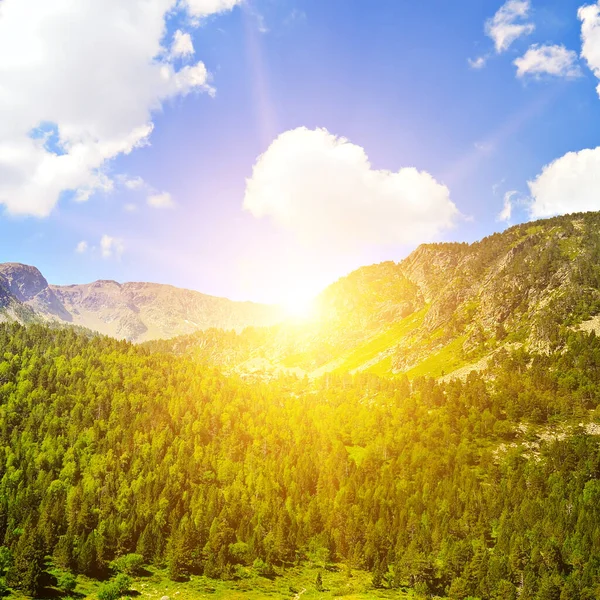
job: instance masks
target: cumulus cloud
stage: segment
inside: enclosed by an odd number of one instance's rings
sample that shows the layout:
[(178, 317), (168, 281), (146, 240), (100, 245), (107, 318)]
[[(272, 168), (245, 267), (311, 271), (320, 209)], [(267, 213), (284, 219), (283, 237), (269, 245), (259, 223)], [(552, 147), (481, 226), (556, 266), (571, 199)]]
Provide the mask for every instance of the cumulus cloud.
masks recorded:
[[(84, 201), (99, 189), (111, 189), (111, 182), (105, 172), (106, 162), (147, 143), (153, 128), (152, 115), (167, 99), (197, 90), (212, 92), (206, 67), (201, 61), (177, 70), (171, 62), (168, 50), (161, 45), (165, 34), (165, 16), (182, 6), (177, 0), (128, 0), (125, 9), (122, 0), (63, 0), (51, 2), (44, 0), (1, 0), (0, 16), (0, 114), (11, 117), (0, 119), (0, 201), (10, 213), (44, 216), (49, 214), (63, 192), (72, 190), (77, 200)], [(238, 0), (188, 0), (183, 6), (192, 16), (204, 16), (233, 7)]]
[(581, 71), (577, 63), (578, 58), (576, 52), (569, 50), (563, 45), (542, 45), (536, 44), (531, 46), (523, 56), (515, 60), (514, 63), (517, 68), (517, 76), (521, 78), (527, 76), (539, 77), (544, 75), (548, 75), (558, 77), (573, 78), (581, 76)]
[(297, 234), (304, 241), (337, 244), (345, 247), (369, 244), (395, 244), (430, 239), (452, 225), (459, 212), (451, 200), (448, 188), (437, 182), (429, 173), (412, 168), (403, 168), (396, 172), (373, 169), (364, 149), (323, 129), (312, 130), (300, 128), (281, 134), (254, 165), (252, 176), (247, 182), (244, 207), (256, 217), (269, 217), (278, 225)]
[(507, 222), (511, 220), (513, 209), (513, 198), (519, 193), (516, 191), (509, 191), (504, 194), (503, 207), (502, 211), (497, 215), (497, 220), (501, 222)]
[(545, 166), (540, 174), (532, 181), (528, 182), (532, 200), (530, 211), (532, 218), (547, 217), (562, 214), (600, 210), (600, 147), (593, 149), (587, 149), (577, 152), (571, 152)]
[(486, 57), (482, 56), (481, 56), (474, 59), (468, 59), (468, 63), (471, 68), (476, 69), (476, 70), (481, 69), (486, 65), (487, 59)]
[(100, 248), (102, 257), (106, 259), (113, 258), (113, 257), (119, 259), (122, 255), (124, 251), (124, 245), (121, 239), (110, 236), (106, 234), (102, 236), (100, 243)]
[(534, 24), (527, 21), (530, 10), (530, 0), (508, 0), (496, 13), (493, 17), (487, 20), (485, 26), (485, 32), (494, 42), (495, 48), (497, 53), (501, 53), (507, 50), (512, 44), (516, 40), (520, 37), (531, 34), (535, 28)]
[(186, 32), (185, 33), (180, 30), (177, 30), (174, 35), (171, 47), (171, 55), (175, 57), (187, 57), (194, 54), (194, 46), (190, 34)]
[(149, 195), (147, 201), (148, 205), (154, 208), (161, 209), (167, 209), (174, 208), (175, 205), (172, 197), (170, 193), (166, 192)]
[(120, 181), (126, 189), (133, 191), (141, 190), (146, 188), (147, 186), (146, 182), (142, 178), (138, 176), (133, 177), (129, 177), (121, 175), (119, 178)]
[(184, 3), (187, 7), (190, 14), (195, 17), (204, 17), (230, 10), (243, 1), (241, 0), (184, 0)]
[[(582, 50), (581, 54), (596, 77), (600, 80), (600, 0), (598, 3), (581, 7), (578, 12), (578, 16), (582, 23), (581, 29), (582, 45)], [(597, 89), (600, 96), (600, 84)]]
[(77, 244), (76, 249), (75, 248), (76, 253), (82, 254), (85, 253), (88, 249), (88, 245), (87, 241), (83, 240)]
[[(568, 153), (545, 166), (537, 177), (528, 183), (531, 196), (530, 213), (533, 218), (547, 217), (562, 214), (600, 210), (600, 147)], [(578, 10), (578, 16), (581, 22), (582, 49), (581, 54), (596, 77), (600, 80), (600, 0), (597, 3), (583, 6)], [(600, 84), (597, 89), (600, 96)]]

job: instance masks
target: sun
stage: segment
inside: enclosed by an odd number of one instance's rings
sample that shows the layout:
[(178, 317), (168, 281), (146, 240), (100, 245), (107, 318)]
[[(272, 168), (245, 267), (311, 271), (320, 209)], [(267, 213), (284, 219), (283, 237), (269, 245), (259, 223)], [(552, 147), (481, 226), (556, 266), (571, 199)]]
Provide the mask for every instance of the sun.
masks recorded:
[(312, 319), (315, 315), (315, 305), (314, 298), (300, 294), (290, 294), (283, 302), (283, 307), (288, 318), (296, 320), (307, 320)]

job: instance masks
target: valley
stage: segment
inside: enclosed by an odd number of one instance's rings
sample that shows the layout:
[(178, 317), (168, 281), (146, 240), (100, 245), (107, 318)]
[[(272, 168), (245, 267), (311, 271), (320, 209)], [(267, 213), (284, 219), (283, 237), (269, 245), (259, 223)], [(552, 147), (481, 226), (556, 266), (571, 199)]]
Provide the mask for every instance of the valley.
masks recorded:
[(367, 372), (385, 376), (399, 375), (445, 377), (460, 369), (468, 373), (470, 365), (483, 365), (504, 347), (511, 348), (521, 345), (540, 351), (549, 350), (567, 330), (589, 320), (600, 308), (600, 283), (595, 266), (600, 259), (597, 233), (600, 223), (597, 213), (585, 213), (517, 226), (473, 244), (435, 244), (421, 246), (401, 263), (389, 262), (362, 268), (332, 284), (315, 299), (312, 317), (298, 322), (283, 322), (267, 330), (253, 328), (233, 334), (211, 331), (199, 332), (170, 341), (156, 342), (152, 347), (188, 354), (238, 374), (270, 376), (283, 372), (300, 376), (318, 377), (328, 373)]
[(0, 0), (0, 600), (600, 600), (600, 0), (399, 1), (327, 0)]
[[(63, 293), (38, 276), (38, 294), (20, 284), (21, 267), (4, 267), (5, 313), (11, 321), (0, 324), (0, 568), (1, 592), (15, 598), (69, 596), (114, 600), (123, 595), (180, 598), (359, 598), (593, 599), (600, 593), (600, 541), (597, 509), (600, 484), (600, 338), (595, 334), (600, 306), (600, 213), (589, 213), (518, 226), (477, 243), (423, 246), (401, 263), (384, 263), (361, 269), (331, 285), (316, 299), (313, 319), (226, 330), (213, 327), (190, 334), (134, 344), (40, 317), (40, 305), (74, 308)], [(34, 315), (24, 325), (20, 315)]]

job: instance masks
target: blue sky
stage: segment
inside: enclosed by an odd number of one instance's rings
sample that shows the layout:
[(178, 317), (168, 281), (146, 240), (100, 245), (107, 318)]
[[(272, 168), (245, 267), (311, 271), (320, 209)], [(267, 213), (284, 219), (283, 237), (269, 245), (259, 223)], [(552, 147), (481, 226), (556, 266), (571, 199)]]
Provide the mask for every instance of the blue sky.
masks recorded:
[[(210, 75), (199, 85), (188, 82), (185, 93), (161, 91), (147, 100), (153, 131), (124, 152), (106, 151), (75, 184), (52, 181), (59, 200), (18, 182), (6, 191), (25, 205), (29, 194), (39, 194), (42, 209), (20, 210), (16, 200), (3, 199), (0, 182), (0, 260), (35, 264), (53, 284), (75, 283), (103, 279), (156, 281), (239, 299), (274, 301), (311, 293), (357, 266), (385, 260), (400, 260), (419, 243), (410, 230), (422, 231), (409, 219), (392, 232), (394, 218), (403, 221), (403, 210), (380, 211), (386, 226), (357, 211), (350, 220), (325, 206), (337, 192), (325, 166), (317, 170), (327, 183), (327, 195), (313, 194), (299, 165), (276, 189), (281, 196), (290, 186), (306, 194), (290, 214), (275, 206), (258, 181), (245, 211), (243, 207), (248, 183), (260, 154), (273, 151), (263, 165), (268, 180), (277, 156), (295, 156), (296, 144), (336, 144), (334, 136), (364, 150), (372, 170), (396, 172), (411, 166), (430, 175), (439, 187), (422, 187), (422, 193), (438, 193), (430, 211), (449, 206), (439, 186), (445, 186), (456, 211), (442, 223), (428, 224), (424, 241), (472, 241), (533, 217), (579, 209), (600, 209), (600, 185), (592, 170), (596, 156), (586, 157), (581, 181), (598, 185), (596, 198), (573, 196), (572, 182), (565, 184), (564, 202), (549, 196), (548, 188), (562, 189), (560, 165), (533, 191), (527, 186), (551, 163), (568, 153), (600, 147), (600, 101), (591, 62), (582, 57), (582, 22), (577, 13), (582, 1), (532, 1), (524, 18), (516, 20), (535, 29), (516, 38), (505, 51), (497, 52), (485, 25), (504, 4), (490, 0), (411, 2), (403, 0), (249, 0), (230, 9), (194, 18), (183, 11), (164, 11), (165, 28), (158, 41), (167, 47), (176, 29), (189, 34), (196, 54), (169, 58), (174, 71), (201, 61)], [(559, 45), (574, 53), (571, 74), (530, 72), (518, 78), (514, 62), (535, 45)], [(87, 65), (71, 64), (68, 99), (56, 99), (77, 114), (78, 71)], [(116, 98), (110, 119), (120, 121), (120, 101), (133, 91), (119, 88), (118, 83), (97, 111)], [(302, 127), (311, 132), (324, 127), (331, 138), (291, 135), (272, 147), (278, 136)], [(70, 115), (56, 108), (53, 118), (66, 139)], [(0, 84), (13, 85), (1, 55), (8, 49), (0, 44)], [(498, 220), (508, 192), (513, 205), (510, 219)], [(81, 52), (81, 61), (102, 69), (103, 59)], [(57, 152), (56, 130), (50, 124), (49, 150)], [(43, 98), (30, 112), (36, 119), (44, 114)], [(485, 66), (476, 69), (467, 62), (485, 56)], [(157, 36), (151, 24), (138, 35)], [(0, 177), (3, 172), (2, 133), (0, 127)], [(60, 21), (45, 15), (48, 28)], [(90, 172), (102, 180), (89, 183)], [(86, 123), (97, 115), (90, 108)]]

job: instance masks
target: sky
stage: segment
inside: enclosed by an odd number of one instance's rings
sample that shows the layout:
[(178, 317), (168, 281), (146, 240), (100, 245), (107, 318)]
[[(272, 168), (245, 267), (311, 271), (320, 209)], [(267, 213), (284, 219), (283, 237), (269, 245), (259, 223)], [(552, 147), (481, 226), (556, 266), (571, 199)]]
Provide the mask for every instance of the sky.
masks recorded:
[(0, 0), (0, 261), (35, 264), (52, 284), (84, 283), (99, 279), (166, 283), (232, 299), (290, 303), (314, 295), (330, 283), (361, 265), (405, 258), (420, 242), (473, 241), (518, 223), (559, 214), (600, 209), (600, 3), (565, 0), (474, 0), (417, 2), (397, 0), (102, 0)]

